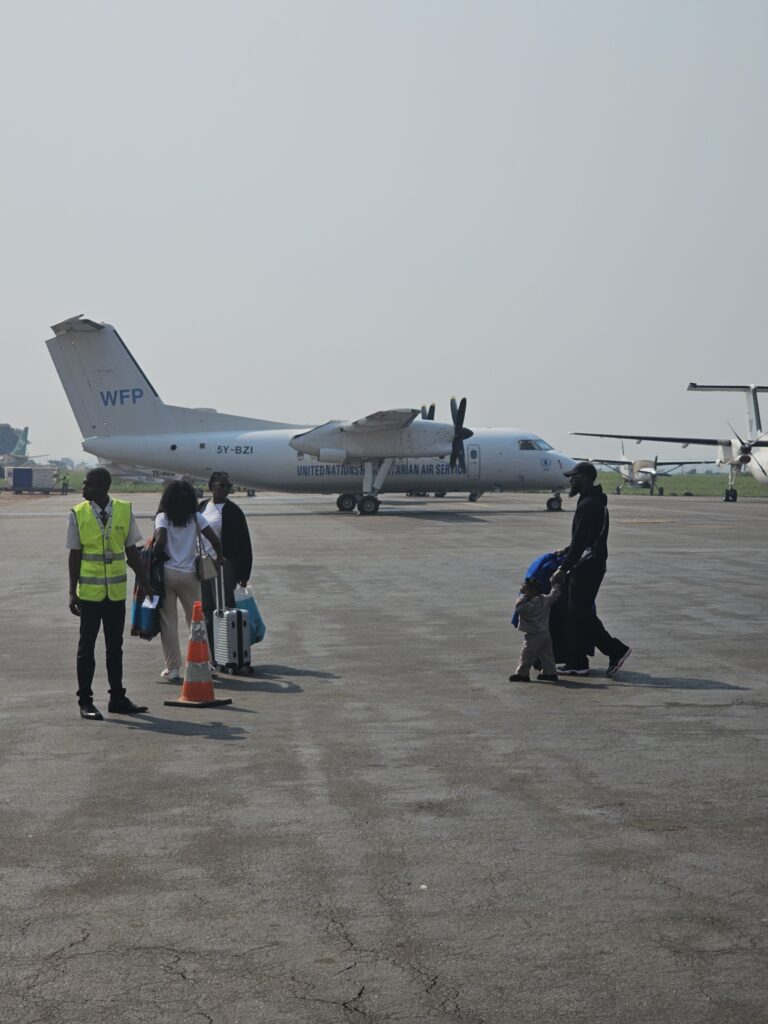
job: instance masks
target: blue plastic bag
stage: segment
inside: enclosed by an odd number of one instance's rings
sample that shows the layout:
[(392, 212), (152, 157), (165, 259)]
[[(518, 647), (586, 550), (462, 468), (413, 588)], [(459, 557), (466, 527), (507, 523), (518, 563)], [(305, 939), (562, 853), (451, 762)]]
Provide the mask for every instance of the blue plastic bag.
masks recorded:
[(237, 608), (248, 613), (251, 646), (263, 641), (266, 631), (266, 627), (250, 588), (244, 588), (237, 586), (235, 590), (235, 603)]
[(145, 603), (134, 599), (132, 603), (131, 616), (131, 635), (150, 640), (160, 632), (159, 609), (157, 603), (154, 607), (150, 607)]
[[(561, 565), (565, 560), (564, 556), (560, 556), (552, 552), (539, 555), (527, 569), (525, 576), (537, 580), (542, 586), (542, 593), (548, 593), (550, 589), (550, 577)], [(511, 620), (512, 626), (518, 627), (519, 619), (519, 612), (515, 609)]]

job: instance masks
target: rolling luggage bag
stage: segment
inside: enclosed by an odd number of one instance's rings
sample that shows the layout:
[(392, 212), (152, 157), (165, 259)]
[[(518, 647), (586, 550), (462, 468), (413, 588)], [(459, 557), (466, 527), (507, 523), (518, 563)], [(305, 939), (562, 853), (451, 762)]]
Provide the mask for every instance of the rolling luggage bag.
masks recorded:
[(213, 641), (214, 645), (213, 658), (217, 668), (223, 672), (244, 673), (251, 673), (250, 628), (247, 611), (225, 608), (223, 573), (221, 568), (216, 579), (216, 607), (213, 613)]

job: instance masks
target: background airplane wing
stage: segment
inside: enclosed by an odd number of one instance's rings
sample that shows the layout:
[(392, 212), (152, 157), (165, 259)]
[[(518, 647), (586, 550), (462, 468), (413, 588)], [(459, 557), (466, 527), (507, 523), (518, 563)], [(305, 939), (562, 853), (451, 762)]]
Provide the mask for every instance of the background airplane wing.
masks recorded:
[(420, 409), (396, 409), (392, 410), (379, 411), (357, 420), (344, 427), (345, 432), (381, 430), (401, 429), (409, 425), (420, 413)]
[(576, 436), (587, 436), (628, 440), (664, 442), (678, 443), (687, 446), (692, 444), (717, 446), (730, 444), (730, 439), (719, 439), (690, 437), (686, 438), (680, 437), (662, 436), (646, 434), (642, 435), (634, 435), (607, 433), (570, 432)]
[(664, 467), (669, 466), (679, 467), (691, 465), (714, 465), (714, 460), (695, 460), (693, 461), (687, 460), (685, 461), (658, 461), (654, 464), (659, 467), (664, 466)]

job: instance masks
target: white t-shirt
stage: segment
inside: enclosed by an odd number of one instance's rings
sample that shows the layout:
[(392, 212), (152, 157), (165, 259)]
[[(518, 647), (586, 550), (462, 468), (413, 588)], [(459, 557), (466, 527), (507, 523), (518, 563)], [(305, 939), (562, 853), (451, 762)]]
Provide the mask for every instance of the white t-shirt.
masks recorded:
[[(203, 510), (202, 514), (205, 518), (208, 524), (214, 531), (219, 538), (221, 538), (222, 530), (222, 515), (223, 503), (215, 504), (211, 498)], [(207, 539), (203, 538), (204, 547), (207, 554), (214, 555), (215, 553), (213, 547)]]
[[(197, 530), (194, 519), (190, 518), (189, 522), (184, 527), (178, 527), (170, 523), (167, 514), (159, 513), (155, 520), (155, 528), (165, 528), (167, 532), (167, 541), (166, 552), (169, 557), (164, 565), (182, 572), (195, 572), (195, 560), (198, 554), (197, 537)], [(200, 513), (196, 513), (197, 524), (202, 532), (209, 524), (205, 517)]]

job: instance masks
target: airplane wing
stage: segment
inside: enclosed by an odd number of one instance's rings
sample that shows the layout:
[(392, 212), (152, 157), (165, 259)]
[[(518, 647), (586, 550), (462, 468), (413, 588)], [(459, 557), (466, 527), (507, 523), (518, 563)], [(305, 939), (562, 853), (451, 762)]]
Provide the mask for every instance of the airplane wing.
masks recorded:
[(420, 413), (420, 409), (395, 409), (391, 410), (379, 411), (354, 421), (343, 428), (345, 432), (398, 429), (408, 426)]
[(591, 461), (596, 464), (613, 468), (620, 466), (631, 466), (633, 463), (629, 460), (613, 460), (592, 458), (591, 460), (579, 460), (582, 461)]
[(656, 462), (656, 466), (670, 466), (679, 467), (691, 465), (710, 465), (714, 464), (713, 460), (697, 460), (693, 461), (668, 461), (662, 462), (660, 461)]
[(627, 440), (665, 442), (678, 443), (686, 447), (692, 444), (717, 446), (730, 444), (730, 439), (719, 439), (687, 437), (689, 438), (652, 435), (648, 434), (640, 435), (635, 435), (604, 433), (570, 432), (577, 436), (589, 436), (605, 438), (611, 438)]

